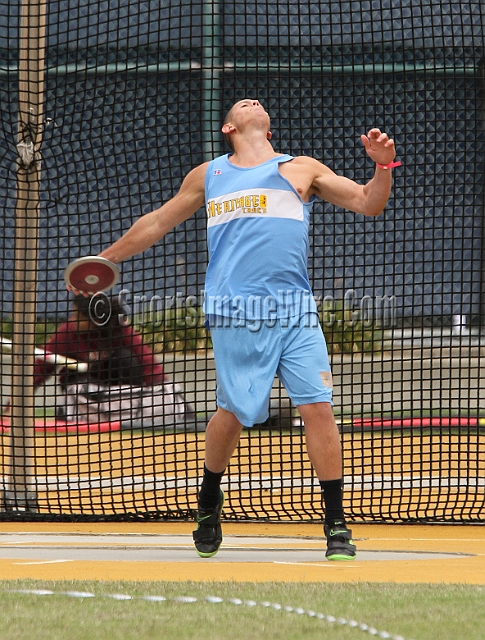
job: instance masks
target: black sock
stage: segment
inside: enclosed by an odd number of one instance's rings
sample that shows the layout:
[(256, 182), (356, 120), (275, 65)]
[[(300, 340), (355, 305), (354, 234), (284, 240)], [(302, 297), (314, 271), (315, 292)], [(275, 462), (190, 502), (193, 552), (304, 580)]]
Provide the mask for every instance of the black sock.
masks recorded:
[(198, 503), (200, 509), (214, 509), (219, 504), (221, 497), (220, 490), (220, 486), (224, 471), (220, 473), (211, 472), (204, 464), (204, 474), (199, 494)]
[(325, 507), (325, 524), (333, 525), (336, 521), (345, 524), (345, 518), (343, 510), (343, 480), (341, 477), (340, 479), (327, 481), (320, 481), (320, 485), (322, 490), (322, 494)]

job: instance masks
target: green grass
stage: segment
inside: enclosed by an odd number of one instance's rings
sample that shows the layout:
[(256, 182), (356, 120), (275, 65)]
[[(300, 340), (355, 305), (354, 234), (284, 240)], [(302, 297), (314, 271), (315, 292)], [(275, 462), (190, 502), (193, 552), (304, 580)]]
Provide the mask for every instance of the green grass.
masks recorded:
[[(309, 640), (327, 638), (342, 640), (385, 636), (371, 635), (360, 628), (320, 619), (263, 605), (264, 602), (299, 608), (364, 624), (389, 633), (391, 637), (401, 636), (407, 640), (485, 640), (485, 587), (452, 585), (403, 585), (364, 583), (346, 584), (308, 583), (206, 583), (130, 582), (46, 582), (24, 581), (0, 581), (0, 618), (2, 622), (0, 636), (4, 640), (138, 640), (163, 639), (259, 640), (276, 638), (280, 640)], [(13, 589), (50, 589), (56, 594), (42, 596), (12, 593)], [(67, 591), (94, 592), (95, 597), (73, 598), (62, 594)], [(168, 599), (162, 602), (149, 602), (138, 597), (154, 594)], [(180, 595), (197, 598), (197, 602), (183, 603), (172, 600)], [(126, 594), (132, 596), (131, 600), (120, 601), (110, 598), (108, 594)], [(209, 595), (224, 599), (222, 603), (212, 603), (205, 600)], [(232, 598), (242, 599), (243, 604), (238, 605), (228, 602)], [(254, 601), (254, 607), (243, 603)]]

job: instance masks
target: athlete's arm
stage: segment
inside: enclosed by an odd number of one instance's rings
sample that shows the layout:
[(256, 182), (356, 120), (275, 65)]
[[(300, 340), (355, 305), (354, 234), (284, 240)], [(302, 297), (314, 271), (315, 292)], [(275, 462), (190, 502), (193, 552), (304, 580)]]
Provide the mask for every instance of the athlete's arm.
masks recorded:
[[(313, 167), (314, 175), (312, 183), (312, 192), (326, 201), (349, 210), (368, 216), (376, 216), (381, 214), (390, 196), (392, 181), (392, 171), (388, 169), (383, 169), (376, 166), (374, 177), (366, 185), (361, 185), (343, 176), (339, 176), (323, 164), (313, 159)], [(396, 154), (393, 140), (388, 138), (387, 134), (381, 133), (379, 129), (373, 129), (365, 136), (361, 136), (366, 152), (374, 162), (384, 165), (391, 163), (394, 159)]]
[(161, 207), (139, 218), (123, 236), (109, 247), (102, 251), (99, 255), (116, 263), (120, 262), (149, 248), (161, 239), (173, 228), (193, 215), (200, 207), (204, 206), (205, 178), (208, 163), (204, 163), (188, 173), (184, 180), (178, 193)]

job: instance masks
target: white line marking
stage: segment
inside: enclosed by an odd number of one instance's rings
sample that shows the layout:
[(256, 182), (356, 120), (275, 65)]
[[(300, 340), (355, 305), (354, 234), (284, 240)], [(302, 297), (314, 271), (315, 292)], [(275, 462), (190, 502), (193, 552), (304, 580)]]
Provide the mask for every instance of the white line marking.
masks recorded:
[(71, 562), (74, 560), (66, 559), (54, 559), (56, 560), (40, 561), (19, 562), (15, 562), (12, 564), (17, 565), (42, 565), (46, 564), (63, 563)]
[(48, 595), (54, 595), (54, 592), (49, 590), (37, 590), (21, 589), (19, 590), (15, 590), (7, 591), (7, 593), (14, 593), (30, 595), (41, 595), (39, 596)]
[[(287, 565), (302, 566), (319, 567), (326, 568), (335, 568), (336, 565), (330, 562), (322, 563), (313, 563), (295, 562), (277, 561), (273, 561), (273, 564)], [(348, 563), (339, 563), (338, 567), (347, 568), (359, 568), (361, 565), (354, 563), (356, 562)]]
[(452, 538), (435, 538), (437, 539), (429, 538), (418, 538), (400, 537), (396, 536), (395, 538), (383, 538), (373, 537), (372, 540), (375, 541), (386, 541), (397, 542), (395, 541), (415, 542), (419, 541), (420, 542), (426, 541), (435, 542), (474, 542), (483, 543), (485, 540), (485, 536), (482, 538), (460, 538), (456, 539)]
[[(372, 636), (392, 640), (406, 640), (402, 635), (393, 635), (385, 631), (380, 631), (364, 623), (360, 623), (354, 620), (348, 620), (342, 617), (336, 618), (336, 617), (311, 610), (306, 610), (302, 607), (282, 606), (281, 604), (264, 601), (259, 603), (251, 600), (244, 601), (238, 598), (233, 598), (226, 600), (216, 596), (208, 596), (203, 599), (189, 596), (178, 596), (170, 598), (166, 598), (162, 596), (133, 596), (125, 594), (101, 594), (97, 597), (106, 597), (118, 600), (133, 600), (137, 599), (155, 602), (172, 602), (181, 604), (196, 603), (208, 603), (212, 604), (229, 603), (238, 606), (243, 605), (251, 607), (260, 606), (298, 615), (304, 615), (332, 624), (336, 623), (342, 626), (348, 625), (351, 628), (357, 628), (367, 633)], [(45, 590), (7, 590), (2, 593), (17, 593), (25, 595), (62, 595), (70, 597), (96, 597), (95, 594), (80, 592), (56, 592)]]
[[(120, 492), (131, 489), (138, 491), (160, 491), (170, 489), (177, 489), (197, 488), (200, 483), (200, 477), (189, 478), (170, 476), (126, 476), (122, 477), (100, 476), (38, 476), (32, 479), (33, 491), (84, 491), (104, 489)], [(475, 477), (463, 475), (457, 477), (423, 476), (417, 475), (357, 476), (344, 478), (344, 484), (347, 490), (380, 490), (424, 488), (447, 488), (472, 487), (485, 489), (485, 477)], [(320, 490), (318, 480), (312, 476), (306, 477), (237, 476), (225, 476), (221, 485), (228, 490), (261, 490), (278, 492), (288, 488), (304, 488)], [(0, 476), (0, 488), (8, 483), (9, 478)]]

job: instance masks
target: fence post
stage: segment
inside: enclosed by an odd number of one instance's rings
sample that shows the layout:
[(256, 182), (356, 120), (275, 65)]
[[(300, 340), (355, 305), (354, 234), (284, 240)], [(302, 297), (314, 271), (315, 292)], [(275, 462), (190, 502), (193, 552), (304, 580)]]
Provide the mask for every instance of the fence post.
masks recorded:
[(203, 156), (205, 161), (211, 160), (221, 152), (222, 146), (221, 141), (222, 133), (217, 137), (222, 125), (221, 120), (221, 83), (223, 71), (221, 52), (221, 3), (216, 0), (204, 0), (203, 7), (202, 52), (202, 94), (201, 115)]
[(9, 456), (10, 469), (8, 485), (4, 497), (4, 508), (10, 511), (37, 511), (37, 501), (34, 480), (35, 468), (33, 439), (34, 435), (34, 363), (36, 308), (38, 226), (40, 178), (40, 149), (43, 126), (43, 113), (46, 5), (44, 0), (23, 0), (22, 6), (19, 44), (20, 48), (19, 65), (19, 114), (17, 148), (18, 153), (15, 240), (12, 367), (11, 432)]

